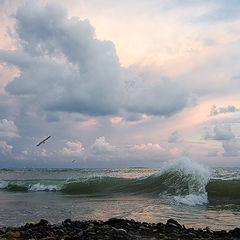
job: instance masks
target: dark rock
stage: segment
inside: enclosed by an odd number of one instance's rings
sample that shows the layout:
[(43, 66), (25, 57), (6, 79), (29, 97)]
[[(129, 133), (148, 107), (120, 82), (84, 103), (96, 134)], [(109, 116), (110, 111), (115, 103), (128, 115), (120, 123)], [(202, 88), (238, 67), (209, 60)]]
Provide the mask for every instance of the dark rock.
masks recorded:
[(39, 223), (39, 224), (44, 225), (46, 225), (50, 224), (49, 221), (45, 220), (46, 219), (41, 219)]
[(195, 230), (194, 228), (186, 228), (185, 226), (181, 226), (178, 222), (173, 219), (169, 219), (166, 224), (161, 223), (157, 223), (137, 222), (133, 220), (112, 218), (105, 222), (101, 221), (73, 221), (70, 219), (66, 219), (60, 224), (55, 225), (46, 220), (41, 219), (39, 223), (27, 224), (18, 228), (16, 227), (4, 227), (0, 228), (0, 239), (17, 239), (21, 240), (26, 239), (38, 239), (47, 240), (54, 239), (58, 240), (62, 239), (77, 240), (79, 239), (84, 240), (98, 239), (96, 240), (128, 240), (173, 239), (212, 239), (216, 240), (225, 239), (240, 239), (240, 227), (229, 231), (221, 230), (223, 231), (214, 231), (209, 228)]
[(72, 223), (71, 219), (66, 219), (63, 223), (63, 225), (68, 226), (70, 226)]
[(172, 226), (176, 228), (182, 229), (182, 227), (177, 221), (173, 219), (169, 219), (167, 222), (167, 223), (168, 226)]
[(104, 223), (111, 224), (122, 223), (124, 220), (125, 219), (112, 218), (110, 219)]
[(230, 232), (233, 237), (240, 238), (240, 228), (236, 228), (230, 231)]

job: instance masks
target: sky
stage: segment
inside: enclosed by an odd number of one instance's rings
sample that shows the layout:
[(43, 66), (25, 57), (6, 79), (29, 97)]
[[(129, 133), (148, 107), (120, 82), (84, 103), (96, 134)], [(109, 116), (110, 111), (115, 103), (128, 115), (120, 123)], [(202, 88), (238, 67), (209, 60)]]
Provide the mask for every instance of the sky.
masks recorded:
[[(240, 93), (240, 14), (240, 2), (236, 0), (133, 0), (129, 1), (97, 0), (0, 0), (0, 167), (161, 167), (164, 162), (183, 156), (188, 156), (195, 161), (210, 167), (240, 167)], [(52, 137), (36, 148), (38, 143), (48, 136)]]

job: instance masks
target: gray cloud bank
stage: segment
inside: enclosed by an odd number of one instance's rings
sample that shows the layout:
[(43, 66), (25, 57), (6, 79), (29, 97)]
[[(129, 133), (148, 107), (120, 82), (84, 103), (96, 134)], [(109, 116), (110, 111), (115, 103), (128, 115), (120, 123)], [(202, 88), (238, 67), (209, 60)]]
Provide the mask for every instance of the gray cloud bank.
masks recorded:
[(5, 62), (17, 66), (20, 71), (20, 75), (11, 81), (6, 87), (7, 92), (13, 95), (18, 96), (26, 95), (31, 97), (31, 104), (36, 103), (40, 105), (43, 109), (49, 112), (67, 112), (71, 113), (75, 112), (90, 116), (119, 115), (124, 112), (142, 114), (165, 116), (170, 116), (182, 110), (187, 104), (189, 95), (187, 90), (182, 86), (168, 79), (162, 80), (158, 82), (141, 81), (136, 85), (131, 86), (131, 90), (126, 90), (125, 81), (125, 73), (130, 70), (121, 67), (119, 61), (114, 45), (111, 41), (100, 41), (95, 36), (95, 30), (88, 20), (81, 20), (75, 17), (69, 19), (65, 10), (59, 4), (53, 4), (41, 5), (34, 1), (30, 1), (19, 8), (14, 16), (16, 20), (16, 33), (18, 37), (18, 46), (16, 50), (0, 50), (0, 62)]

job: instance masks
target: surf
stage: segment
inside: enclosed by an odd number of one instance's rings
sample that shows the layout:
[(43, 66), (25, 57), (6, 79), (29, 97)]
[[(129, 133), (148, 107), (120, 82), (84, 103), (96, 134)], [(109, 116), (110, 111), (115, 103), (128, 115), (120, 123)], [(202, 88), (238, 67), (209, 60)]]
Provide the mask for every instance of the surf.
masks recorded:
[[(17, 192), (36, 192), (40, 191), (57, 192), (66, 195), (90, 196), (133, 195), (138, 196), (142, 195), (157, 198), (171, 197), (173, 204), (184, 204), (192, 206), (205, 204), (214, 199), (240, 200), (240, 194), (238, 190), (240, 189), (240, 178), (232, 178), (224, 179), (223, 175), (216, 178), (212, 177), (210, 169), (192, 160), (191, 158), (184, 156), (164, 163), (162, 168), (158, 171), (152, 174), (135, 178), (130, 178), (129, 172), (126, 178), (126, 170), (122, 169), (116, 169), (111, 173), (115, 175), (117, 171), (125, 173), (117, 176), (108, 175), (111, 171), (102, 172), (102, 174), (96, 175), (96, 173), (101, 173), (99, 169), (89, 171), (88, 177), (84, 169), (73, 169), (77, 174), (75, 178), (74, 177), (57, 179), (41, 179), (9, 180), (0, 180), (0, 188), (2, 191)], [(67, 172), (73, 170), (61, 169), (54, 169), (54, 172), (64, 173), (64, 176), (68, 176)]]

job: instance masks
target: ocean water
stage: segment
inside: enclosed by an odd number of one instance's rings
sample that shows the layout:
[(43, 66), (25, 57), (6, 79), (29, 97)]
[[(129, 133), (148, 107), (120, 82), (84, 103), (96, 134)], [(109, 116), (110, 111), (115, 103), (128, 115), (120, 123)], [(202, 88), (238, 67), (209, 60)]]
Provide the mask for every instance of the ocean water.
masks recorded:
[(224, 229), (228, 230), (240, 226), (240, 168), (217, 168), (209, 169), (193, 161), (186, 156), (166, 163), (161, 169), (145, 168), (105, 169), (0, 169), (0, 226), (19, 226), (31, 221), (38, 222), (41, 218), (48, 219), (55, 224), (67, 218), (74, 220), (87, 220), (91, 219), (104, 220), (114, 217), (132, 219), (143, 222), (165, 222), (172, 217), (187, 227), (202, 228), (208, 226), (214, 230)]

